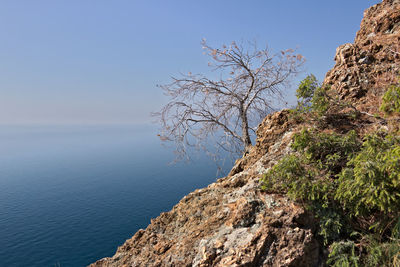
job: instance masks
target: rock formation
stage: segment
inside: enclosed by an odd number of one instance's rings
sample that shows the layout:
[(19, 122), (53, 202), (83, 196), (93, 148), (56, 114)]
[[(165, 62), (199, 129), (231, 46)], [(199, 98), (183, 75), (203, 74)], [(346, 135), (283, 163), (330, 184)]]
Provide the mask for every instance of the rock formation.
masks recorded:
[[(319, 264), (321, 251), (313, 233), (313, 219), (301, 206), (294, 203), (282, 196), (267, 194), (260, 192), (258, 182), (260, 175), (285, 153), (289, 151), (287, 145), (296, 128), (295, 124), (292, 128), (288, 125), (287, 111), (282, 111), (269, 116), (259, 128), (259, 137), (257, 145), (253, 148), (254, 152), (258, 151), (259, 158), (255, 159), (253, 155), (248, 167), (244, 170), (221, 179), (205, 188), (197, 190), (187, 195), (170, 211), (162, 214), (157, 218), (153, 220), (146, 230), (140, 230), (130, 239), (121, 246), (113, 257), (100, 260), (90, 266), (236, 266), (313, 266)], [(287, 127), (283, 131), (282, 124), (286, 123)]]
[[(230, 174), (205, 188), (196, 190), (185, 197), (169, 211), (152, 220), (150, 225), (144, 230), (140, 230), (120, 247), (113, 257), (101, 259), (90, 266), (270, 266), (324, 266), (326, 252), (321, 244), (317, 241), (315, 233), (315, 219), (300, 205), (281, 195), (263, 193), (259, 188), (259, 178), (284, 155), (290, 152), (290, 143), (293, 135), (305, 126), (304, 122), (299, 123), (290, 118), (289, 111), (284, 110), (267, 116), (258, 128), (256, 144), (243, 158), (237, 161)], [(385, 85), (393, 81), (398, 73), (400, 64), (400, 0), (385, 0), (366, 11), (354, 44), (346, 44), (339, 47), (335, 57), (336, 64), (332, 70), (327, 73), (324, 83), (338, 91), (341, 98), (351, 100), (359, 110), (376, 113)]]
[(356, 104), (357, 108), (362, 111), (372, 113), (377, 112), (384, 89), (390, 83), (395, 82), (398, 77), (400, 68), (400, 0), (384, 0), (383, 2), (371, 7), (364, 12), (364, 17), (353, 44), (348, 43), (337, 48), (335, 57), (336, 65), (327, 73), (324, 84), (328, 85), (337, 90), (343, 99), (347, 99)]

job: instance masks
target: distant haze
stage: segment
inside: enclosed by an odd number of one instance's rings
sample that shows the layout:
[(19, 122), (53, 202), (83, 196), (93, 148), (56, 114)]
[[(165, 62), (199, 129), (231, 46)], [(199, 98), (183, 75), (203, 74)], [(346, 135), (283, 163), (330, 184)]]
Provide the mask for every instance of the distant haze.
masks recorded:
[[(152, 121), (148, 113), (158, 110), (166, 101), (156, 84), (169, 83), (170, 77), (184, 73), (209, 73), (207, 66), (208, 58), (203, 55), (200, 44), (201, 38), (206, 38), (211, 45), (218, 46), (229, 43), (234, 40), (257, 40), (260, 45), (268, 44), (272, 51), (296, 47), (307, 60), (304, 73), (299, 76), (295, 83), (309, 73), (313, 73), (321, 80), (332, 65), (336, 47), (347, 42), (352, 42), (365, 9), (379, 1), (352, 0), (322, 1), (313, 0), (305, 1), (268, 1), (262, 0), (246, 1), (232, 0), (210, 1), (165, 1), (161, 0), (139, 1), (122, 0), (110, 1), (102, 0), (92, 1), (70, 0), (58, 1), (46, 0), (26, 1), (2, 0), (0, 6), (0, 124), (51, 124), (146, 123)], [(288, 95), (293, 95), (294, 85)]]

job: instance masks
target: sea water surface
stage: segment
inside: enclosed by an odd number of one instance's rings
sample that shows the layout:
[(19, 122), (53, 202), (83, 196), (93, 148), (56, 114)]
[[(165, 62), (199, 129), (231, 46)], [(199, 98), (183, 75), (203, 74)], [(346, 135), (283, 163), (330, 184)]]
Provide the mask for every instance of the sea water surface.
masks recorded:
[(98, 125), (96, 126), (0, 126), (0, 266), (85, 266), (101, 258), (114, 255), (117, 247), (134, 234), (139, 228), (144, 228), (161, 212), (170, 210), (182, 197), (194, 189), (203, 187), (216, 180), (216, 164), (204, 155), (187, 164), (167, 165), (174, 157), (171, 150), (161, 146), (154, 126)]

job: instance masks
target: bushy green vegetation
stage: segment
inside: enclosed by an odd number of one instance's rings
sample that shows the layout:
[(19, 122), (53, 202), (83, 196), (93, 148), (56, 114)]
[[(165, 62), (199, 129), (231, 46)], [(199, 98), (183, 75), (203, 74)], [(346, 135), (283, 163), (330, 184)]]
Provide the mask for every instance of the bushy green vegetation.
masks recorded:
[(366, 215), (379, 211), (381, 219), (394, 213), (399, 213), (400, 209), (400, 138), (390, 135), (380, 134), (374, 134), (366, 137), (361, 150), (348, 161), (347, 165), (338, 176), (338, 189), (336, 195), (336, 199), (340, 201), (344, 206), (348, 210), (354, 215)]
[(309, 130), (305, 129), (294, 136), (292, 146), (295, 153), (286, 156), (282, 159), (263, 176), (263, 180), (262, 188), (267, 191), (285, 193), (294, 200), (300, 200), (308, 205), (308, 208), (313, 211), (320, 222), (320, 234), (325, 245), (338, 238), (342, 231), (342, 227), (345, 223), (343, 215), (337, 209), (338, 204), (335, 198), (336, 191), (338, 186), (336, 177), (341, 171), (351, 156), (359, 149), (361, 145), (354, 130), (345, 135), (324, 133), (320, 133), (315, 130)]
[[(351, 103), (341, 100), (336, 90), (332, 90), (329, 86), (324, 86), (319, 83), (314, 75), (311, 74), (304, 79), (300, 84), (296, 92), (297, 99), (298, 99), (296, 108), (291, 110), (293, 117), (296, 121), (304, 121), (304, 116), (318, 120), (323, 116), (333, 114), (337, 111), (341, 111), (341, 114), (353, 118), (357, 117), (361, 112), (356, 109)], [(364, 114), (371, 115), (366, 113)], [(346, 110), (346, 112), (342, 111)]]
[(309, 75), (302, 81), (296, 91), (296, 95), (298, 99), (298, 102), (296, 110), (298, 112), (308, 112), (313, 111), (319, 114), (323, 114), (329, 107), (328, 88), (321, 86), (314, 75)]
[(360, 143), (354, 130), (345, 135), (341, 135), (333, 133), (328, 133), (318, 132), (314, 130), (304, 130), (294, 136), (292, 147), (295, 151), (303, 153), (308, 162), (317, 164), (318, 168), (323, 169), (335, 175), (342, 167), (346, 159), (360, 148)]
[[(353, 267), (364, 266), (373, 267), (377, 266), (400, 267), (400, 239), (392, 237), (389, 241), (385, 242), (380, 241), (379, 239), (372, 235), (364, 235), (358, 244), (357, 242), (348, 240), (335, 242), (331, 245), (329, 257), (326, 263), (330, 266), (341, 267), (346, 266)], [(361, 255), (361, 249), (366, 249)]]
[[(364, 136), (358, 136), (354, 130), (341, 134), (333, 132), (329, 133), (314, 129), (305, 129), (294, 135), (291, 147), (294, 152), (284, 157), (264, 175), (261, 180), (263, 189), (269, 192), (284, 193), (294, 200), (304, 203), (307, 208), (312, 211), (319, 222), (319, 235), (323, 244), (329, 246), (330, 254), (327, 263), (332, 266), (400, 266), (400, 136), (394, 132), (385, 132), (375, 133)], [(314, 76), (308, 76), (300, 85), (297, 94), (299, 99), (297, 111), (307, 114), (314, 113), (324, 115), (328, 112), (331, 101), (325, 90), (318, 85)], [(384, 96), (391, 95), (382, 101), (383, 111), (400, 112), (400, 102), (397, 93), (392, 93), (399, 87), (391, 87)]]
[(359, 262), (359, 258), (357, 254), (356, 253), (356, 244), (352, 241), (342, 241), (338, 242), (332, 243), (330, 256), (327, 262), (328, 266), (341, 267), (356, 267), (360, 266)]
[(382, 104), (380, 108), (380, 110), (384, 112), (388, 115), (392, 115), (393, 113), (398, 114), (400, 113), (400, 85), (391, 85), (385, 93), (382, 99)]

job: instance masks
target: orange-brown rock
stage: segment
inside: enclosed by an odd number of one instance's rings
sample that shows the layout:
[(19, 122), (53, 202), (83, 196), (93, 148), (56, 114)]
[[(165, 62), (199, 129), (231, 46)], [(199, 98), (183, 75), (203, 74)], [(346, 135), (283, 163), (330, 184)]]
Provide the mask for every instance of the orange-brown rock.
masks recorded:
[(381, 97), (388, 85), (397, 81), (400, 69), (400, 0), (384, 0), (383, 2), (373, 6), (365, 11), (361, 25), (353, 44), (348, 43), (337, 48), (335, 58), (336, 63), (333, 69), (328, 72), (323, 83), (338, 91), (342, 99), (345, 99), (354, 104), (360, 110), (365, 112), (374, 113), (378, 112)]

